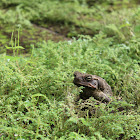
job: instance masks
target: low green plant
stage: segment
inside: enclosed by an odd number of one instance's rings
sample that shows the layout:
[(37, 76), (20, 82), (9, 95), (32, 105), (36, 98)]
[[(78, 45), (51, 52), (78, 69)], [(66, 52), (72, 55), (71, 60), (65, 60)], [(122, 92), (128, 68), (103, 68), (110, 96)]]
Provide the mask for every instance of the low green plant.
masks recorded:
[[(41, 25), (45, 27), (49, 27), (49, 23), (53, 24), (57, 23), (61, 29), (69, 28), (67, 36), (78, 36), (79, 39), (73, 39), (69, 41), (55, 43), (51, 41), (45, 42), (45, 41), (36, 43), (37, 49), (32, 45), (28, 46), (33, 49), (29, 57), (24, 57), (20, 53), (23, 47), (19, 41), (20, 35), (20, 27), (15, 40), (13, 31), (10, 43), (6, 46), (7, 52), (11, 50), (11, 56), (4, 54), (0, 54), (0, 139), (58, 139), (62, 140), (67, 139), (88, 139), (86, 140), (95, 139), (107, 140), (110, 139), (140, 139), (140, 131), (139, 127), (140, 117), (140, 71), (139, 61), (140, 51), (139, 26), (140, 24), (139, 19), (140, 15), (139, 8), (124, 9), (116, 10), (119, 1), (107, 1), (104, 6), (96, 4), (103, 1), (98, 1), (93, 8), (88, 1), (53, 1), (49, 0), (45, 1), (24, 1), (18, 0), (8, 1), (2, 0), (0, 4), (1, 9), (0, 12), (0, 28), (10, 24), (10, 27), (16, 25), (20, 25), (28, 27), (32, 22)], [(85, 114), (79, 114), (83, 111), (77, 113), (75, 107), (74, 97), (78, 96), (81, 89), (76, 87), (73, 83), (73, 75), (74, 71), (84, 72), (97, 75), (105, 79), (111, 87), (113, 92), (113, 101), (108, 104), (95, 104), (95, 115), (89, 116), (89, 110), (84, 111)], [(80, 33), (94, 35), (94, 36), (77, 35)], [(114, 9), (110, 9), (108, 3), (112, 3)], [(130, 1), (122, 1), (127, 5)], [(1, 32), (0, 36), (7, 39)], [(5, 44), (8, 40), (2, 40)], [(95, 101), (92, 97), (91, 101)], [(91, 6), (89, 8), (87, 3)], [(110, 13), (107, 12), (109, 9)]]
[(13, 40), (13, 33), (12, 31), (11, 39), (10, 43), (11, 47), (7, 46), (5, 46), (7, 50), (12, 50), (13, 51), (13, 55), (16, 56), (20, 55), (19, 54), (19, 50), (22, 49), (24, 49), (24, 47), (20, 46), (19, 43), (19, 39), (20, 27), (17, 32), (18, 32), (17, 39), (16, 41), (16, 37), (14, 41)]
[[(130, 138), (139, 139), (140, 137), (139, 124), (140, 112), (139, 107), (140, 103), (139, 92), (139, 49), (139, 39), (136, 38), (131, 40), (125, 44), (117, 44), (112, 37), (107, 37), (105, 33), (101, 33), (92, 38), (88, 36), (82, 36), (77, 40), (73, 40), (66, 42), (55, 43), (51, 41), (38, 43), (38, 48), (33, 48), (31, 56), (25, 58), (19, 55), (17, 60), (3, 54), (0, 58), (0, 63), (1, 67), (0, 72), (0, 110), (1, 118), (0, 129), (1, 139), (104, 139), (132, 139)], [(96, 106), (97, 110), (96, 114), (90, 118), (88, 115), (84, 118), (80, 118), (75, 114), (73, 100), (73, 95), (78, 95), (80, 90), (72, 83), (73, 79), (73, 72), (76, 71), (86, 72), (92, 74), (98, 75), (105, 79), (110, 85), (113, 91), (113, 102), (108, 105), (100, 106)], [(117, 98), (122, 98), (122, 101), (117, 102)], [(19, 49), (18, 47), (13, 49), (16, 56), (15, 50)], [(122, 111), (117, 110), (122, 107)], [(20, 45), (18, 43), (15, 47)]]

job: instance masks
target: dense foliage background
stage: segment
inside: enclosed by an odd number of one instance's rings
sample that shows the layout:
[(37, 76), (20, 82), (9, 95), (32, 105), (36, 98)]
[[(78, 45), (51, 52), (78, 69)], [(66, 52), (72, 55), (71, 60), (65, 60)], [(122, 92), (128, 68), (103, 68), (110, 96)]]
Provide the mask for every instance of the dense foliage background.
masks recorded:
[[(105, 1), (101, 0), (58, 0), (29, 0), (8, 0), (1, 0), (0, 5), (0, 67), (0, 122), (0, 138), (5, 140), (14, 139), (22, 140), (27, 139), (48, 139), (88, 140), (95, 139), (106, 140), (113, 139), (136, 140), (140, 139), (140, 49), (140, 8), (139, 1), (131, 0), (109, 0)], [(73, 101), (73, 95), (78, 95), (81, 90), (72, 84), (74, 71), (84, 72), (100, 76), (106, 80), (112, 88), (113, 92), (113, 102), (107, 105), (104, 104), (96, 105), (96, 113), (90, 118), (87, 113), (86, 117), (79, 117), (75, 112)], [(117, 108), (123, 108), (122, 110)]]

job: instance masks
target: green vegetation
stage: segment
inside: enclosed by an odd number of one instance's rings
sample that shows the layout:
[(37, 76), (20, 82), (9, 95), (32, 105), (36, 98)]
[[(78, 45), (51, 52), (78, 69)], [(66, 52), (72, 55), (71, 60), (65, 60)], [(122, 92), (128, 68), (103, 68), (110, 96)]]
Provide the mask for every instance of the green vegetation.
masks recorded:
[[(133, 139), (135, 140), (140, 139), (140, 62), (140, 33), (140, 6), (135, 4), (138, 1), (132, 1), (131, 6), (128, 0), (122, 1), (122, 5), (115, 0), (108, 0), (106, 3), (101, 0), (93, 4), (89, 0), (85, 1), (79, 0), (71, 1), (65, 0), (43, 0), (29, 1), (15, 0), (7, 1), (3, 0), (0, 4), (0, 39), (1, 50), (0, 59), (0, 112), (1, 116), (0, 121), (0, 138), (3, 140), (16, 139), (20, 140), (25, 139), (43, 139), (62, 140), (66, 139), (71, 140), (97, 140), (107, 140), (122, 139), (126, 140)], [(73, 97), (79, 94), (81, 89), (72, 84), (74, 71), (78, 71), (98, 75), (106, 80), (112, 88), (114, 96), (113, 101), (107, 105), (103, 104), (95, 105), (96, 110), (94, 115), (90, 117), (87, 112), (86, 117), (78, 116), (75, 112), (73, 101)], [(58, 32), (66, 37), (77, 37), (72, 39), (58, 42), (48, 41), (42, 41), (47, 39), (44, 36), (48, 33), (45, 28), (51, 29)], [(54, 38), (52, 34), (51, 38), (47, 36), (48, 39)], [(39, 26), (43, 27), (40, 32)], [(21, 52), (28, 53), (27, 56)], [(23, 42), (23, 35), (26, 37)], [(123, 100), (117, 101), (118, 98)], [(123, 110), (119, 110), (122, 106)], [(55, 37), (60, 34), (55, 34)]]
[[(0, 41), (0, 45), (3, 46), (1, 52), (5, 52), (4, 47), (5, 43), (11, 35), (11, 32), (17, 30), (17, 26), (21, 26), (22, 31), (20, 37), (20, 41), (22, 45), (26, 48), (26, 52), (30, 52), (30, 44), (34, 44), (36, 47), (36, 43), (41, 41), (50, 39), (56, 41), (64, 39), (67, 39), (63, 37), (74, 37), (72, 36), (78, 37), (79, 34), (90, 35), (92, 36), (99, 33), (100, 31), (104, 32), (108, 36), (112, 36), (116, 37), (116, 42), (123, 42), (129, 39), (134, 36), (139, 36), (140, 26), (140, 7), (135, 4), (140, 3), (135, 0), (122, 0), (124, 1), (109, 0), (105, 2), (101, 1), (77, 0), (70, 0), (72, 1), (66, 0), (36, 0), (37, 1), (32, 0), (28, 1), (29, 0), (13, 0), (7, 1), (3, 0), (0, 4), (0, 30), (1, 28), (0, 34), (4, 41)], [(59, 34), (57, 35), (55, 35), (50, 32), (49, 31), (38, 27), (44, 27), (53, 31)], [(59, 36), (61, 34), (65, 36), (60, 36)]]

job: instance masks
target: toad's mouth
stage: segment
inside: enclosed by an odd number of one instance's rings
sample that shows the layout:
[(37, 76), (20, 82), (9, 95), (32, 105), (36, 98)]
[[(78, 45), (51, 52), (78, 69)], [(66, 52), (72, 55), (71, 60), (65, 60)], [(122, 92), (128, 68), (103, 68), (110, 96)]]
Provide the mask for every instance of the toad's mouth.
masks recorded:
[(90, 83), (88, 85), (93, 88), (96, 89), (96, 87)]
[(81, 87), (79, 86), (88, 87), (93, 89), (97, 89), (97, 87), (92, 84), (88, 82), (84, 83), (86, 82), (81, 82), (79, 83), (75, 82), (75, 79), (73, 82), (76, 86)]

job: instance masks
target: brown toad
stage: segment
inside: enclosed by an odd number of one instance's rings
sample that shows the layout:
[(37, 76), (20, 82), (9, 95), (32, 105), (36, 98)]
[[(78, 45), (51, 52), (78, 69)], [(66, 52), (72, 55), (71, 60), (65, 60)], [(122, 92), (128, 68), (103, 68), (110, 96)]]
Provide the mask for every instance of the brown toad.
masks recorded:
[(75, 72), (74, 73), (74, 79), (73, 83), (79, 87), (79, 86), (83, 86), (85, 88), (83, 88), (81, 93), (80, 94), (80, 98), (85, 100), (89, 98), (89, 97), (93, 97), (97, 100), (104, 102), (110, 102), (111, 100), (109, 96), (112, 96), (112, 91), (110, 85), (108, 85), (108, 83), (102, 78), (98, 76), (89, 74), (83, 73), (77, 71)]

